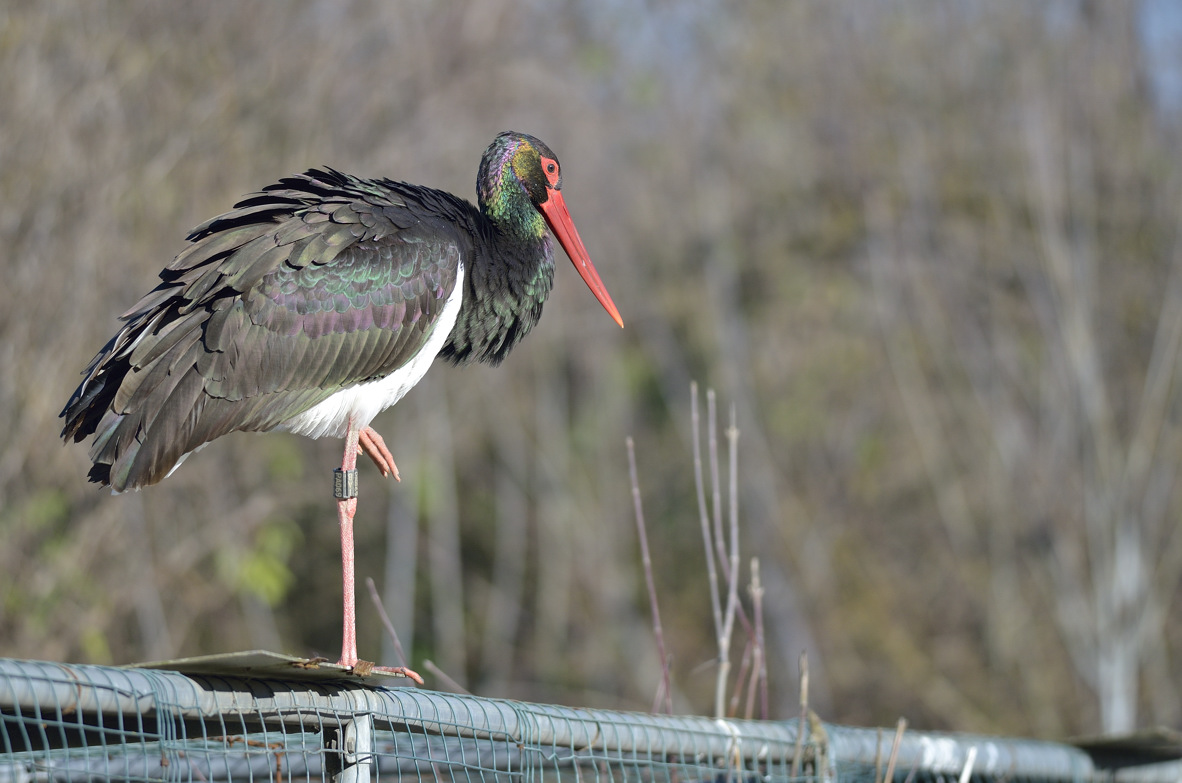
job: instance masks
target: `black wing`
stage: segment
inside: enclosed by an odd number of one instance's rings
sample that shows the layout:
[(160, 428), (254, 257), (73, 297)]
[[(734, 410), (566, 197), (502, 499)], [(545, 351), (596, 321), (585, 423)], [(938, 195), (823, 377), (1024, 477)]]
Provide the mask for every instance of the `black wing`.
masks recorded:
[[(63, 438), (79, 441), (93, 433), (91, 479), (120, 491), (159, 482), (189, 451), (233, 430), (269, 430), (344, 388), (390, 374), (414, 357), (430, 335), (455, 284), (461, 261), (470, 255), (471, 240), (463, 225), (475, 208), (449, 195), (394, 183), (359, 180), (334, 172), (311, 171), (283, 181), (237, 204), (235, 210), (196, 228), (188, 239), (193, 243), (161, 273), (162, 283), (122, 317), (127, 323), (94, 358), (64, 412)], [(440, 221), (440, 208), (456, 214)]]

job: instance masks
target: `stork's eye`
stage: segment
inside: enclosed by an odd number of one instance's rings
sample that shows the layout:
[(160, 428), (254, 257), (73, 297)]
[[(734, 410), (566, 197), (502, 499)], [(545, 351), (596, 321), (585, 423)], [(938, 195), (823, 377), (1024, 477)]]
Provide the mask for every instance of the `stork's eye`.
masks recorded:
[(542, 157), (540, 161), (549, 187), (554, 188), (558, 187), (560, 177), (558, 161), (553, 158), (547, 157)]

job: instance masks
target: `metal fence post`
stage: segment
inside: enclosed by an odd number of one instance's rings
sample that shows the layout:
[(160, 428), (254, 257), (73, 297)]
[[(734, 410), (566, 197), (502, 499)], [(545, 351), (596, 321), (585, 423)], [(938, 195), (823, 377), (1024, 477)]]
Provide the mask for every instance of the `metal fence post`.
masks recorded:
[(330, 736), (325, 737), (326, 754), (325, 759), (327, 776), (336, 783), (367, 783), (371, 781), (375, 747), (372, 713), (364, 711), (356, 714), (350, 719), (338, 724)]

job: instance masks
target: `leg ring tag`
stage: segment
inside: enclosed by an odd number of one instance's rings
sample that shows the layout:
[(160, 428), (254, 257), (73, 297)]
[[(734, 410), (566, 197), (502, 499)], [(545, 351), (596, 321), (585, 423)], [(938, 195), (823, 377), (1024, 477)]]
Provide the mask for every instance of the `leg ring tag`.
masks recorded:
[(345, 471), (339, 468), (333, 470), (334, 497), (338, 499), (348, 499), (357, 497), (358, 493), (358, 478), (356, 469)]

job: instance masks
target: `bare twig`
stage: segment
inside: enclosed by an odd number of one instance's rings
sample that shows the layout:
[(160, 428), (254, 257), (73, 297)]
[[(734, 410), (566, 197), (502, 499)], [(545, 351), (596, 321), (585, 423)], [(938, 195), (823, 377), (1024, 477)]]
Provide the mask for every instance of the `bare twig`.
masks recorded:
[(897, 722), (896, 730), (885, 774), (883, 779), (885, 783), (888, 783), (893, 780), (894, 771), (903, 736), (907, 726), (906, 718), (900, 717)]
[[(716, 395), (712, 389), (707, 389), (707, 441), (711, 488), (712, 508), (707, 507), (701, 450), (701, 427), (696, 383), (691, 383), (693, 445), (695, 476), (701, 530), (706, 552), (711, 604), (719, 653), (715, 698), (715, 714), (720, 717), (725, 714), (724, 699), (731, 666), (730, 648), (736, 616), (749, 638), (731, 700), (731, 713), (737, 713), (750, 663), (755, 634), (737, 595), (738, 582), (737, 477), (737, 430), (734, 426), (734, 409), (731, 413), (731, 426), (727, 433), (730, 449), (730, 547), (723, 529), (722, 486), (718, 448)], [(727, 594), (726, 613), (724, 617), (719, 589), (719, 569), (726, 586)]]
[[(735, 413), (732, 405), (731, 412), (731, 422), (727, 432), (729, 448), (729, 487), (730, 491), (729, 526), (729, 566), (727, 575), (728, 595), (723, 624), (723, 633), (720, 639), (720, 665), (716, 687), (716, 717), (723, 717), (723, 695), (730, 668), (729, 652), (736, 614), (739, 608), (738, 591), (739, 568), (738, 549), (737, 472), (737, 447), (738, 431), (735, 425)], [(711, 431), (712, 464), (717, 464), (717, 447), (712, 426)], [(708, 399), (713, 410), (713, 395), (708, 391)], [(715, 534), (721, 534), (720, 524)], [(719, 493), (717, 485), (715, 491), (717, 497)], [(717, 522), (721, 514), (716, 514)]]
[(749, 638), (744, 646), (731, 694), (726, 714), (733, 716), (738, 715), (747, 679), (752, 666), (753, 650), (753, 639)]
[(744, 713), (745, 719), (749, 720), (753, 719), (755, 706), (756, 690), (759, 680), (759, 651), (757, 645), (753, 642), (748, 645), (751, 652), (752, 663), (749, 673), (744, 672), (746, 681), (746, 705)]
[(466, 689), (440, 669), (432, 660), (426, 659), (423, 663), (423, 667), (439, 680), (447, 689), (455, 693), (467, 695), (472, 695)]
[(766, 720), (768, 712), (766, 654), (763, 629), (762, 602), (764, 591), (760, 580), (759, 559), (755, 556), (751, 560), (751, 578), (750, 591), (753, 607), (755, 632), (752, 644), (753, 656), (753, 664), (748, 691), (746, 716), (750, 719), (753, 715), (756, 687), (759, 686), (760, 702), (760, 719)]
[(707, 424), (708, 454), (710, 465), (712, 496), (713, 528), (716, 550), (718, 554), (724, 579), (730, 579), (727, 571), (726, 552), (723, 530), (723, 525), (720, 472), (718, 454), (716, 402), (714, 389), (707, 389)]
[(405, 668), (409, 667), (407, 659), (395, 628), (386, 611), (382, 600), (372, 577), (366, 577), (366, 585), (373, 603), (378, 613), (382, 623), (393, 644), (400, 665)]
[[(729, 504), (730, 564), (733, 572), (737, 572), (739, 567), (738, 548), (738, 453), (737, 449), (739, 433), (736, 424), (736, 412), (733, 403), (730, 409), (730, 423), (726, 433), (728, 442), (729, 458)], [(732, 580), (730, 588), (737, 598), (738, 590), (737, 580)]]
[(705, 549), (709, 587), (716, 637), (720, 637), (722, 632), (722, 611), (718, 591), (718, 578), (715, 562), (715, 549), (712, 541), (709, 511), (706, 502), (701, 450), (700, 421), (698, 399), (698, 387), (696, 382), (691, 382), (691, 418), (695, 485), (698, 503), (700, 523)]
[(958, 783), (967, 783), (971, 778), (972, 772), (977, 754), (977, 746), (974, 745), (968, 749), (965, 765), (959, 778)]
[(828, 767), (830, 754), (828, 733), (823, 722), (815, 712), (810, 709), (807, 716), (809, 727), (810, 740), (813, 745), (814, 771), (820, 780), (832, 780)]
[(663, 692), (666, 713), (672, 715), (672, 709), (669, 664), (665, 646), (654, 578), (644, 519), (634, 451), (634, 445), (632, 437), (626, 437), (626, 443), (629, 465), (629, 472), (644, 573), (649, 597), (655, 638), (661, 663), (662, 675), (661, 686), (654, 704), (653, 711), (657, 712), (660, 705), (660, 700)]
[(791, 771), (791, 778), (799, 777), (804, 734), (808, 725), (808, 666), (807, 651), (802, 651), (799, 658), (800, 715), (798, 723), (796, 740)]
[[(708, 442), (714, 510), (714, 544), (721, 574), (729, 589), (733, 570), (737, 567), (737, 552), (728, 552), (727, 537), (724, 531), (721, 494), (721, 482), (719, 466), (715, 396), (712, 389), (707, 389)], [(731, 520), (737, 520), (737, 444), (738, 431), (735, 427), (734, 409), (732, 405), (730, 426), (727, 432), (728, 446), (731, 450), (729, 483), (731, 491), (730, 502)], [(737, 608), (739, 621), (748, 635), (753, 633), (752, 629), (741, 604), (737, 604)], [(737, 542), (737, 528), (730, 530), (732, 541)]]

